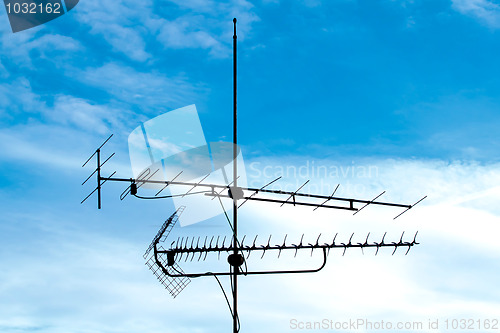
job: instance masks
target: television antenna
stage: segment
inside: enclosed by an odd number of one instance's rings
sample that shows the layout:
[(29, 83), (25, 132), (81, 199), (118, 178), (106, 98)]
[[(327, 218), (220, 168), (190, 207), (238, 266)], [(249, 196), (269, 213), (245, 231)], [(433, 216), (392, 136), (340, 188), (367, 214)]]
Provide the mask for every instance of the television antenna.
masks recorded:
[[(370, 205), (393, 207), (403, 209), (394, 219), (398, 218), (426, 198), (425, 196), (413, 204), (402, 204), (378, 200), (386, 191), (369, 200), (335, 196), (340, 184), (335, 189), (329, 196), (300, 192), (309, 180), (294, 191), (285, 191), (268, 188), (282, 177), (279, 177), (259, 188), (245, 187), (238, 186), (238, 177), (237, 159), (238, 153), (237, 138), (237, 40), (236, 17), (233, 21), (233, 146), (232, 153), (233, 178), (229, 184), (203, 183), (209, 174), (197, 182), (190, 182), (177, 180), (182, 171), (170, 180), (158, 180), (155, 176), (161, 169), (147, 168), (135, 178), (123, 178), (113, 177), (116, 172), (106, 177), (102, 177), (102, 168), (115, 154), (113, 153), (101, 163), (101, 150), (113, 135), (109, 136), (84, 163), (83, 168), (95, 157), (96, 161), (96, 168), (82, 184), (87, 183), (95, 174), (96, 178), (96, 186), (90, 194), (82, 200), (82, 204), (96, 192), (98, 209), (101, 209), (101, 198), (102, 186), (107, 182), (124, 182), (130, 184), (120, 195), (121, 201), (129, 194), (141, 199), (160, 199), (191, 195), (204, 195), (219, 200), (232, 232), (231, 239), (226, 240), (219, 237), (205, 238), (186, 237), (172, 242), (169, 247), (165, 242), (185, 208), (181, 206), (164, 223), (152, 241), (145, 254), (146, 264), (174, 298), (190, 283), (190, 279), (207, 276), (215, 276), (226, 298), (233, 320), (233, 333), (239, 332), (240, 328), (238, 310), (238, 277), (242, 275), (262, 275), (318, 272), (325, 267), (329, 253), (332, 249), (346, 251), (352, 248), (375, 248), (377, 255), (380, 248), (393, 248), (392, 255), (400, 248), (406, 249), (405, 256), (412, 247), (419, 244), (416, 240), (418, 231), (411, 240), (404, 240), (404, 231), (398, 241), (386, 242), (386, 232), (379, 242), (369, 240), (370, 232), (364, 238), (364, 242), (353, 243), (354, 232), (347, 242), (336, 242), (337, 233), (331, 242), (324, 243), (320, 242), (321, 233), (317, 238), (315, 243), (303, 243), (304, 234), (298, 243), (287, 243), (287, 236), (278, 244), (272, 245), (270, 236), (266, 244), (257, 245), (257, 235), (250, 245), (245, 245), (245, 235), (240, 241), (238, 237), (238, 208), (249, 201), (273, 203), (282, 205), (307, 206), (316, 209), (332, 209), (350, 211), (355, 215)], [(248, 270), (246, 261), (252, 252), (261, 253), (261, 259), (268, 252), (277, 252), (279, 257), (283, 251), (294, 251), (296, 256), (298, 251), (309, 250), (312, 256), (316, 249), (323, 255), (320, 267), (290, 270)], [(229, 271), (213, 272), (184, 272), (178, 263), (182, 261), (205, 260), (209, 254), (217, 254), (219, 258), (221, 253), (228, 253)], [(163, 186), (154, 196), (143, 196), (138, 194), (138, 189), (145, 184)], [(232, 307), (219, 279), (218, 276), (230, 276), (232, 292)], [(177, 186), (187, 188), (182, 195), (158, 195), (169, 186)], [(233, 215), (231, 221), (222, 203), (222, 198), (233, 200)]]

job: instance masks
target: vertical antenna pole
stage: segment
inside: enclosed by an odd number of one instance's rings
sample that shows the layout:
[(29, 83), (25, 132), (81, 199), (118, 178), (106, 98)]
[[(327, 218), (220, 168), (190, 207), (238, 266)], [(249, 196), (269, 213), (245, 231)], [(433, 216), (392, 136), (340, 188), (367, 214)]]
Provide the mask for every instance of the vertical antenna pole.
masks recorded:
[[(235, 188), (237, 188), (237, 115), (237, 43), (236, 24), (237, 20), (235, 17), (233, 20), (234, 31), (233, 38), (233, 183)], [(232, 274), (233, 284), (233, 333), (237, 333), (238, 331), (237, 293), (237, 279), (239, 271), (239, 266), (233, 266), (233, 276)], [(233, 242), (234, 256), (236, 257), (238, 253), (237, 234), (237, 201), (236, 196), (233, 196)]]
[(100, 171), (101, 166), (100, 161), (100, 149), (98, 149), (97, 152), (97, 185), (98, 203), (98, 209), (101, 209), (101, 176)]

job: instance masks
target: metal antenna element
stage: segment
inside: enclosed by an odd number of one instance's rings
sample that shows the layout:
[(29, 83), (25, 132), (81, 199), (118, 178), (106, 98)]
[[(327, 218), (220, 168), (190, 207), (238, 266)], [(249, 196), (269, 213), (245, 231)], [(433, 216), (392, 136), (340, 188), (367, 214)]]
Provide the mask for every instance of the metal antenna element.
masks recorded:
[(261, 191), (268, 186), (282, 178), (281, 176), (280, 176), (267, 184), (263, 186), (259, 189), (257, 190), (253, 193), (240, 204), (238, 208), (240, 207), (249, 200), (255, 195), (259, 193), (259, 191)]
[(428, 197), (426, 196), (425, 196), (422, 198), (412, 205), (411, 205), (405, 210), (401, 213), (395, 217), (394, 216), (394, 220), (402, 215), (415, 206), (422, 201)]
[(282, 206), (286, 203), (288, 203), (288, 201), (291, 197), (293, 200), (293, 204), (295, 207), (296, 199), (295, 201), (295, 196), (298, 192), (299, 191), (310, 181), (308, 180), (302, 185), (286, 199), (281, 205)]
[[(109, 156), (102, 164), (101, 161), (101, 149), (111, 138), (113, 135), (112, 133), (96, 150), (86, 161), (81, 167), (85, 167), (90, 160), (95, 156), (97, 161), (97, 166), (95, 170), (91, 174), (82, 184), (83, 186), (95, 173), (97, 176), (97, 187), (88, 195), (80, 202), (83, 204), (91, 195), (97, 191), (98, 199), (98, 209), (101, 209), (101, 186), (107, 181), (101, 177), (101, 169), (103, 165), (111, 159), (114, 155), (114, 153)], [(115, 171), (107, 178), (111, 178), (117, 172)]]
[[(164, 190), (164, 189), (168, 187), (169, 184), (167, 184), (154, 195), (157, 196)], [(180, 171), (172, 180), (172, 181), (176, 181), (174, 180), (177, 179), (183, 172), (184, 171)]]
[[(162, 226), (150, 245), (144, 255), (148, 267), (174, 298), (190, 283), (190, 278), (183, 276), (182, 277), (172, 276), (175, 275), (184, 274), (182, 270), (177, 263), (173, 262), (171, 257), (168, 255), (163, 256), (158, 254), (158, 252), (165, 253), (163, 246), (158, 247), (159, 242), (165, 242), (170, 232), (175, 225), (185, 208), (183, 205), (178, 210), (169, 217)], [(154, 249), (153, 253), (150, 252)]]
[(324, 204), (332, 199), (338, 189), (340, 185), (341, 184), (338, 184), (330, 197), (329, 197), (322, 203), (313, 209), (313, 211), (317, 210), (318, 208), (323, 207)]
[[(416, 240), (417, 232), (411, 241), (403, 241), (404, 231), (398, 242), (385, 242), (385, 233), (380, 242), (369, 242), (370, 232), (364, 238), (364, 243), (353, 243), (354, 232), (350, 237), (348, 243), (336, 243), (337, 234), (333, 239), (332, 243), (326, 243), (320, 244), (321, 233), (317, 238), (315, 243), (303, 244), (303, 234), (298, 244), (286, 244), (287, 234), (281, 244), (271, 245), (271, 235), (268, 239), (266, 244), (260, 245), (256, 245), (256, 237), (251, 245), (245, 245), (243, 241), (237, 248), (239, 252), (247, 253), (247, 259), (252, 251), (262, 251), (261, 260), (268, 251), (278, 251), (278, 259), (283, 251), (290, 250), (294, 250), (295, 254), (300, 250), (306, 249), (311, 251), (311, 256), (316, 248), (323, 250), (324, 260), (321, 266), (317, 269), (307, 269), (280, 271), (246, 271), (245, 275), (271, 274), (286, 273), (304, 273), (321, 270), (325, 266), (327, 257), (330, 249), (343, 249), (343, 256), (347, 249), (355, 248), (359, 248), (364, 252), (364, 248), (376, 248), (375, 256), (382, 247), (394, 248), (393, 255), (399, 247), (407, 248), (406, 255), (413, 246), (419, 244)], [(201, 247), (198, 242), (194, 247), (194, 237), (188, 247), (189, 239), (177, 239), (174, 246), (167, 250), (161, 249), (156, 249), (156, 253), (169, 255), (173, 258), (174, 262), (178, 262), (185, 253), (189, 257), (190, 255), (203, 254), (198, 257), (198, 261), (202, 260), (206, 260), (207, 254), (212, 253), (220, 255), (221, 252), (232, 253), (234, 249), (233, 245), (227, 246), (221, 245), (220, 247), (217, 242), (213, 244), (211, 240), (207, 245), (206, 241)], [(195, 273), (170, 274), (171, 277), (197, 277), (207, 275), (228, 275), (232, 273), (225, 272), (213, 272), (207, 273), (203, 272)]]
[[(82, 182), (83, 186), (95, 175), (97, 187), (80, 203), (84, 202), (97, 191), (98, 208), (101, 209), (101, 186), (108, 181), (125, 183), (127, 186), (120, 196), (121, 201), (129, 195), (141, 199), (159, 199), (197, 195), (204, 195), (218, 200), (232, 232), (231, 237), (214, 236), (210, 237), (182, 237), (167, 244), (167, 239), (183, 211), (186, 207), (182, 206), (164, 222), (144, 254), (148, 267), (174, 298), (190, 283), (190, 279), (205, 276), (214, 276), (222, 289), (233, 319), (233, 333), (239, 332), (240, 327), (238, 309), (238, 276), (295, 273), (308, 273), (317, 272), (324, 268), (331, 250), (341, 250), (344, 256), (347, 250), (359, 247), (364, 255), (365, 249), (373, 248), (376, 256), (381, 248), (391, 248), (393, 255), (400, 248), (406, 249), (406, 255), (414, 245), (418, 245), (415, 234), (412, 240), (404, 240), (404, 231), (398, 241), (386, 242), (386, 232), (379, 241), (370, 241), (370, 232), (358, 242), (353, 242), (354, 233), (349, 237), (348, 242), (337, 242), (337, 233), (330, 242), (320, 242), (321, 234), (311, 243), (304, 243), (304, 233), (299, 242), (293, 243), (287, 242), (287, 236), (278, 244), (271, 244), (271, 235), (264, 244), (258, 244), (256, 235), (252, 243), (245, 244), (246, 235), (240, 240), (238, 236), (238, 208), (250, 201), (274, 204), (312, 207), (314, 211), (321, 209), (347, 210), (356, 214), (370, 205), (401, 208), (405, 209), (395, 219), (402, 215), (426, 198), (426, 196), (412, 205), (389, 202), (379, 200), (385, 191), (370, 200), (336, 196), (340, 183), (330, 195), (305, 193), (304, 187), (308, 184), (309, 179), (293, 192), (269, 188), (282, 178), (279, 177), (260, 187), (238, 187), (237, 88), (237, 40), (236, 17), (233, 21), (233, 160), (233, 174), (230, 183), (224, 172), (225, 184), (210, 184), (204, 182), (210, 174), (196, 175), (202, 179), (197, 182), (179, 181), (182, 170), (170, 180), (161, 180), (157, 175), (160, 170), (154, 162), (150, 151), (152, 165), (144, 170), (135, 178), (123, 178), (113, 177), (116, 172), (107, 177), (102, 177), (101, 168), (114, 156), (114, 152), (101, 163), (101, 150), (113, 135), (108, 137), (86, 161), (83, 168), (95, 157), (97, 168)], [(319, 266), (297, 269), (275, 270), (249, 270), (247, 262), (252, 252), (259, 251), (261, 259), (270, 252), (276, 253), (279, 259), (283, 252), (293, 252), (295, 258), (301, 250), (307, 250), (311, 257), (320, 252), (322, 261)], [(209, 255), (216, 254), (219, 260), (221, 253), (227, 254), (228, 270), (219, 272), (203, 271), (185, 273), (177, 263), (196, 260), (205, 261)], [(225, 276), (230, 277), (231, 287), (232, 305), (218, 277)], [(144, 186), (161, 188), (154, 196), (139, 195), (138, 191), (146, 184), (155, 186)], [(169, 186), (181, 188), (180, 194), (159, 196), (159, 194)], [(231, 220), (221, 199), (231, 199), (233, 204), (233, 214)], [(165, 166), (162, 159), (162, 167), (165, 171)], [(252, 260), (259, 257), (253, 255)]]
[[(232, 310), (233, 322), (233, 333), (238, 333), (239, 329), (238, 325), (239, 319), (237, 307), (238, 301), (237, 296), (238, 286), (239, 262), (243, 263), (244, 259), (238, 252), (237, 246), (238, 246), (237, 230), (238, 212), (237, 196), (233, 196), (233, 252), (232, 256), (228, 257), (228, 261), (230, 264), (233, 271), (232, 278), (232, 282), (233, 306)], [(236, 26), (237, 20), (235, 17), (233, 20), (233, 98), (233, 179), (234, 189), (238, 188), (237, 182), (238, 178), (237, 173), (237, 113), (237, 35)]]
[(353, 215), (355, 215), (361, 211), (363, 209), (372, 203), (386, 192), (384, 191), (378, 195), (373, 199), (369, 202), (367, 203), (362, 207), (356, 211)]
[(150, 252), (159, 241), (160, 241), (164, 242), (170, 233), (174, 226), (178, 220), (179, 216), (181, 215), (185, 208), (185, 206), (181, 206), (179, 209), (166, 220), (160, 229), (143, 256), (146, 259)]

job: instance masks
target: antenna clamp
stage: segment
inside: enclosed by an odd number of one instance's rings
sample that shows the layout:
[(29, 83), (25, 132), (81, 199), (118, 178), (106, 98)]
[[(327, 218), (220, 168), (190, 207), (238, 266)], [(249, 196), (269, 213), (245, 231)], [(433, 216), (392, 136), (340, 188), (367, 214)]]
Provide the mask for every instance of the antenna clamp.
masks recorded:
[(244, 259), (242, 255), (238, 253), (239, 254), (234, 254), (234, 253), (229, 255), (227, 260), (230, 265), (234, 267), (239, 267), (244, 264)]
[(233, 199), (235, 200), (239, 200), (244, 198), (244, 193), (242, 188), (241, 187), (237, 187), (233, 186), (229, 188), (228, 192), (228, 196)]

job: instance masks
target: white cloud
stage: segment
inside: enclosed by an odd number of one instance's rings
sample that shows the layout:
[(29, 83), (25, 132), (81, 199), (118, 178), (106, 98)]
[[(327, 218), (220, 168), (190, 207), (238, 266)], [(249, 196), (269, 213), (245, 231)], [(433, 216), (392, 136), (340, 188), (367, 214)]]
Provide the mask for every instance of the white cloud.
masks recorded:
[(482, 96), (473, 91), (464, 90), (451, 95), (444, 95), (431, 102), (423, 101), (417, 103), (395, 111), (398, 116), (404, 117), (406, 122), (411, 125), (407, 128), (408, 133), (414, 136), (415, 146), (419, 146), (429, 152), (444, 154), (468, 160), (483, 160), (495, 155), (498, 150), (498, 133), (495, 129), (500, 125), (497, 111), (500, 105), (499, 101), (495, 98)]
[[(2, 257), (2, 263), (7, 266), (1, 272), (3, 286), (8, 287), (1, 290), (2, 298), (0, 305), (0, 326), (3, 332), (10, 332), (22, 329), (38, 328), (40, 332), (103, 332), (144, 331), (157, 331), (163, 326), (162, 321), (156, 321), (166, 311), (179, 317), (185, 309), (167, 305), (168, 298), (162, 296), (162, 290), (144, 265), (141, 255), (143, 248), (127, 242), (81, 231), (77, 232), (62, 228), (56, 234), (52, 231), (41, 231), (35, 225), (34, 229), (43, 240), (38, 243), (39, 251), (26, 250), (25, 255), (15, 255), (10, 258)], [(180, 323), (171, 321), (167, 332), (173, 332)], [(28, 223), (33, 227), (31, 218)], [(127, 304), (124, 308), (121, 304)]]
[(74, 68), (75, 76), (87, 84), (93, 86), (98, 87), (106, 91), (115, 96), (118, 100), (130, 103), (138, 104), (145, 108), (153, 106), (166, 108), (183, 106), (192, 103), (193, 96), (202, 89), (189, 83), (185, 77), (181, 76), (171, 77), (167, 77), (163, 74), (156, 72), (148, 73), (136, 71), (133, 67), (122, 66), (115, 63), (108, 63), (101, 67), (97, 68), (88, 68), (83, 71)]
[[(172, 104), (176, 106), (187, 104), (197, 90), (187, 83), (183, 77), (171, 79), (163, 77), (156, 73), (140, 73), (131, 68), (110, 64), (94, 69), (78, 73), (79, 77), (88, 80), (88, 84), (94, 85), (110, 93), (113, 99), (105, 104), (73, 96), (60, 94), (52, 97), (39, 95), (33, 91), (30, 82), (25, 78), (16, 79), (0, 87), (0, 120), (4, 126), (0, 131), (0, 148), (2, 152), (0, 157), (2, 161), (18, 162), (45, 167), (72, 170), (81, 166), (82, 158), (91, 153), (109, 134), (113, 133), (117, 136), (128, 136), (130, 130), (138, 125), (139, 117), (144, 117), (148, 110), (156, 113)], [(118, 163), (112, 166), (115, 171), (129, 170), (130, 166)], [(139, 116), (132, 109), (130, 104), (139, 104), (143, 115)], [(127, 159), (127, 153), (123, 152), (123, 159)]]
[[(45, 120), (54, 123), (74, 125), (74, 127), (102, 134), (104, 130), (109, 130), (110, 126), (106, 126), (104, 122), (112, 123), (116, 128), (124, 118), (118, 111), (107, 106), (93, 105), (88, 101), (71, 96), (62, 95), (54, 96), (53, 105), (49, 106), (43, 98), (32, 90), (29, 80), (25, 78), (19, 78), (8, 84), (3, 85), (0, 89), (0, 107), (5, 121), (10, 122), (15, 119), (18, 127), (26, 123), (34, 124), (41, 123)], [(121, 114), (127, 111), (122, 109)]]
[(492, 28), (500, 28), (500, 5), (491, 1), (487, 0), (452, 0), (452, 7), (456, 10), (463, 14), (468, 15), (474, 17), (484, 24)]
[(250, 2), (243, 0), (219, 2), (207, 2), (200, 7), (198, 0), (193, 1), (171, 1), (177, 4), (180, 8), (189, 9), (191, 12), (172, 20), (161, 19), (156, 23), (161, 31), (158, 35), (158, 40), (168, 48), (197, 48), (209, 50), (209, 54), (213, 57), (220, 58), (228, 57), (231, 53), (232, 33), (232, 17), (238, 18), (238, 35), (240, 39), (244, 39), (246, 35), (250, 32), (252, 24), (259, 20), (258, 16), (253, 12), (253, 6)]
[(118, 24), (114, 24), (98, 22), (99, 23), (92, 24), (92, 29), (94, 33), (102, 36), (113, 46), (114, 50), (122, 53), (131, 59), (142, 62), (148, 60), (152, 56), (146, 50), (146, 44), (141, 33), (142, 28), (132, 27), (124, 27)]
[(171, 21), (161, 20), (161, 31), (158, 36), (158, 40), (162, 42), (166, 47), (175, 49), (192, 48), (210, 49), (210, 54), (217, 57), (226, 55), (228, 50), (227, 45), (222, 44), (221, 42), (217, 40), (217, 36), (213, 36), (207, 31), (196, 29), (198, 28), (192, 26), (192, 22), (197, 18), (191, 18), (184, 17)]
[(55, 99), (53, 108), (45, 112), (45, 116), (53, 122), (65, 126), (69, 126), (84, 130), (88, 132), (104, 135), (114, 130), (119, 130), (127, 118), (128, 111), (123, 109), (118, 109), (108, 106), (93, 104), (83, 99), (64, 95), (59, 95)]
[(156, 39), (166, 47), (175, 49), (186, 48), (196, 48), (208, 50), (210, 55), (214, 57), (225, 57), (230, 54), (231, 32), (230, 20), (234, 17), (241, 19), (240, 28), (241, 38), (249, 31), (251, 26), (258, 18), (256, 14), (252, 12), (253, 5), (245, 0), (234, 0), (221, 2), (192, 0), (188, 1), (169, 1), (177, 6), (181, 13), (176, 17), (167, 19), (159, 16), (154, 10), (154, 5), (152, 1), (121, 0), (111, 2), (87, 1), (79, 5), (77, 17), (80, 21), (90, 26), (92, 34), (102, 36), (113, 48), (117, 52), (122, 53), (133, 60), (142, 62), (151, 59), (151, 55), (147, 50), (147, 41), (152, 37)]
[[(73, 170), (81, 166), (82, 158), (93, 150), (101, 139), (112, 133), (120, 135), (128, 132), (128, 122), (134, 122), (134, 118), (131, 112), (121, 105), (117, 103), (105, 105), (96, 104), (83, 99), (65, 95), (55, 96), (51, 104), (32, 91), (29, 81), (23, 77), (0, 87), (0, 120), (5, 124), (11, 124), (0, 129), (0, 148), (2, 152), (0, 160), (10, 162), (19, 162), (27, 163), (29, 170), (45, 166), (67, 170)], [(114, 165), (115, 169), (124, 169), (118, 165)]]
[(70, 37), (58, 34), (53, 34), (37, 35), (37, 31), (36, 27), (34, 31), (29, 30), (25, 32), (16, 34), (8, 33), (2, 34), (1, 41), (2, 52), (9, 55), (9, 59), (15, 63), (29, 68), (34, 70), (31, 57), (31, 53), (34, 51), (38, 52), (38, 57), (57, 63), (71, 57), (75, 52), (80, 51), (84, 48), (80, 42)]
[(36, 129), (32, 128), (28, 130), (27, 128), (15, 128), (11, 131), (4, 130), (0, 131), (0, 145), (2, 152), (1, 160), (12, 163), (19, 161), (27, 162), (31, 166), (35, 165), (39, 168), (43, 166), (48, 166), (52, 167), (56, 166), (67, 169), (73, 168), (81, 163), (81, 157), (71, 153), (66, 150), (62, 150), (58, 147), (49, 145), (53, 140), (46, 138), (42, 142), (34, 133), (41, 135), (50, 133), (51, 136), (63, 139), (69, 134), (73, 136), (75, 132), (67, 131), (57, 131), (52, 127), (41, 126)]
[[(464, 317), (479, 318), (496, 315), (500, 309), (500, 304), (495, 297), (487, 297), (495, 288), (495, 279), (487, 277), (497, 274), (500, 268), (496, 263), (499, 256), (500, 212), (494, 203), (499, 201), (500, 165), (456, 162), (405, 160), (372, 161), (360, 164), (367, 167), (372, 164), (379, 170), (370, 177), (345, 177), (326, 179), (326, 181), (345, 188), (350, 181), (352, 190), (338, 194), (344, 197), (354, 196), (370, 200), (383, 190), (387, 191), (380, 201), (412, 203), (424, 195), (428, 195), (427, 199), (394, 222), (392, 218), (401, 210), (372, 206), (355, 216), (349, 213), (294, 207), (287, 208), (259, 203), (249, 203), (241, 211), (241, 232), (273, 234), (277, 245), (286, 232), (289, 240), (296, 243), (303, 232), (313, 244), (317, 234), (322, 233), (322, 242), (331, 241), (332, 236), (339, 232), (338, 242), (347, 241), (351, 232), (355, 232), (354, 242), (363, 242), (367, 233), (371, 232), (371, 240), (379, 240), (384, 231), (389, 231), (387, 240), (398, 241), (401, 232), (406, 231), (405, 239), (411, 239), (415, 231), (419, 230), (418, 245), (406, 257), (399, 251), (392, 257), (389, 251), (381, 251), (377, 257), (373, 257), (373, 251), (366, 250), (364, 257), (356, 250), (347, 252), (343, 258), (339, 252), (332, 252), (327, 267), (319, 274), (303, 276), (287, 276), (267, 284), (270, 289), (286, 288), (295, 305), (282, 314), (284, 319), (321, 320), (325, 318), (337, 320), (348, 320), (352, 318), (379, 320), (427, 320), (431, 318)], [(306, 166), (289, 159), (267, 161), (260, 166), (286, 165)], [(316, 160), (316, 167), (323, 165), (351, 166), (350, 161)], [(273, 309), (282, 306), (280, 292), (274, 292), (267, 309)], [(296, 189), (305, 179), (300, 178), (297, 184), (291, 176), (288, 180)], [(264, 326), (272, 325), (273, 318), (267, 318)], [(311, 183), (318, 183), (321, 179), (313, 176)], [(279, 331), (285, 332), (286, 321)], [(309, 177), (313, 173), (309, 163)], [(265, 234), (261, 242), (268, 242)], [(268, 179), (261, 179), (263, 185)], [(260, 302), (254, 297), (253, 302)]]
[(91, 1), (83, 1), (79, 3), (78, 10), (74, 12), (78, 20), (88, 25), (92, 34), (103, 37), (113, 48), (117, 52), (122, 53), (133, 60), (142, 62), (152, 57), (146, 50), (146, 43), (144, 39), (148, 32), (148, 27), (144, 26), (149, 16), (154, 16), (152, 10), (152, 1), (142, 1), (124, 0), (108, 2), (93, 0)]
[[(348, 176), (326, 181), (344, 184), (348, 181), (362, 185), (361, 198), (371, 198), (382, 189), (388, 190), (384, 200), (411, 203), (425, 194), (430, 197), (398, 220), (391, 221), (400, 209), (370, 207), (356, 216), (343, 212), (295, 207), (281, 207), (271, 204), (246, 203), (240, 213), (240, 235), (247, 234), (247, 243), (253, 239), (252, 235), (259, 234), (258, 243), (266, 243), (268, 234), (273, 234), (272, 243), (280, 243), (286, 232), (290, 243), (296, 243), (303, 232), (307, 242), (314, 242), (319, 232), (323, 233), (320, 243), (329, 241), (339, 231), (338, 242), (347, 241), (352, 231), (356, 232), (354, 242), (363, 241), (367, 231), (372, 231), (372, 240), (378, 240), (385, 230), (389, 232), (386, 241), (399, 240), (400, 231), (406, 230), (410, 240), (414, 231), (419, 230), (418, 244), (406, 257), (402, 251), (390, 256), (391, 250), (381, 250), (376, 258), (371, 251), (348, 251), (344, 257), (332, 250), (325, 270), (315, 274), (249, 277), (240, 277), (240, 313), (243, 330), (256, 331), (263, 328), (275, 332), (290, 332), (290, 319), (317, 321), (325, 318), (340, 321), (359, 318), (377, 321), (410, 321), (464, 317), (476, 319), (498, 315), (500, 307), (497, 289), (499, 246), (496, 240), (500, 225), (500, 211), (485, 209), (483, 203), (494, 204), (499, 200), (500, 165), (456, 162), (405, 160), (372, 160), (358, 165), (374, 165), (379, 170), (370, 177)], [(13, 331), (16, 324), (22, 327), (38, 327), (41, 332), (62, 332), (127, 331), (155, 332), (163, 328), (179, 331), (219, 332), (230, 327), (230, 316), (214, 278), (195, 279), (174, 301), (147, 270), (140, 257), (147, 244), (139, 233), (108, 235), (100, 228), (96, 231), (85, 230), (86, 226), (65, 213), (64, 223), (51, 221), (42, 216), (22, 216), (17, 218), (24, 221), (39, 220), (38, 228), (29, 227), (37, 242), (31, 247), (20, 243), (14, 246), (9, 259), (1, 258), (5, 268), (0, 273), (4, 288), (0, 288), (0, 325)], [(268, 253), (261, 262), (258, 255), (251, 256), (248, 262), (251, 268), (284, 266), (289, 268), (316, 266), (318, 259), (305, 252), (296, 259), (284, 252), (278, 261), (275, 254)], [(202, 223), (193, 227), (172, 230), (173, 238), (181, 234), (212, 234)], [(267, 164), (303, 166), (292, 159), (268, 161)], [(137, 209), (125, 206), (108, 207), (119, 215)], [(15, 242), (15, 227), (0, 234)], [(316, 160), (315, 165), (339, 165), (340, 161)], [(131, 228), (132, 222), (118, 217), (120, 228)], [(134, 227), (143, 231), (144, 222)], [(216, 259), (208, 257), (208, 266)], [(86, 214), (79, 214), (81, 219), (87, 219)], [(321, 179), (313, 176), (313, 183)], [(11, 213), (5, 216), (11, 222)], [(352, 166), (350, 161), (343, 166)]]
[[(94, 131), (89, 128), (74, 127), (55, 123), (43, 124), (34, 121), (28, 124), (16, 126), (0, 130), (0, 161), (6, 165), (12, 164), (19, 168), (23, 168), (22, 174), (27, 176), (35, 172), (47, 172), (51, 173), (58, 172), (65, 174), (69, 173), (83, 181), (91, 172), (96, 162), (92, 162), (90, 167), (83, 169), (81, 167), (86, 158), (111, 134), (115, 133), (115, 139), (108, 143), (102, 157), (107, 158), (112, 152), (116, 152), (117, 156), (107, 163), (107, 172), (117, 171), (120, 175), (129, 174), (130, 168), (126, 148), (116, 143), (116, 137), (122, 137), (122, 133), (115, 128), (101, 133)], [(70, 114), (69, 119), (75, 119)]]
[(19, 78), (10, 83), (4, 84), (0, 86), (0, 119), (11, 121), (23, 113), (32, 114), (38, 114), (45, 108), (45, 104), (38, 95), (32, 92), (31, 85), (29, 81), (25, 78)]
[(165, 142), (164, 140), (160, 140), (155, 138), (149, 138), (148, 140), (150, 145), (152, 149), (155, 149), (165, 154), (161, 156), (168, 156), (173, 155), (179, 153), (183, 151), (182, 146), (169, 142)]

